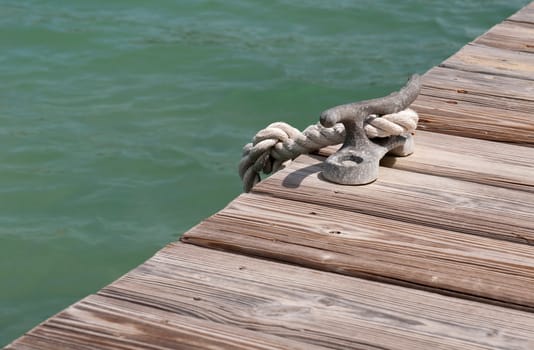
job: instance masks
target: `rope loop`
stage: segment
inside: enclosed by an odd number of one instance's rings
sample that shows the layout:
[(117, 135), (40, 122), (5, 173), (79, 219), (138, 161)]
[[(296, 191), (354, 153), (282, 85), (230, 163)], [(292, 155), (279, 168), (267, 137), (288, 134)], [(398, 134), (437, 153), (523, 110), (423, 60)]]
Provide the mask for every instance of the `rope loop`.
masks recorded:
[[(302, 132), (288, 124), (283, 122), (276, 122), (257, 132), (252, 141), (244, 146), (241, 160), (239, 164), (239, 174), (243, 182), (243, 188), (245, 192), (249, 192), (255, 184), (261, 180), (260, 173), (268, 174), (278, 171), (299, 155), (314, 152), (324, 147), (342, 143), (345, 137), (344, 125), (340, 123), (328, 128), (323, 126), (319, 123), (309, 126)], [(415, 131), (418, 121), (418, 114), (413, 110), (408, 108), (399, 112), (380, 116), (376, 115), (369, 115), (364, 122), (364, 129), (369, 139), (387, 137), (411, 133)]]

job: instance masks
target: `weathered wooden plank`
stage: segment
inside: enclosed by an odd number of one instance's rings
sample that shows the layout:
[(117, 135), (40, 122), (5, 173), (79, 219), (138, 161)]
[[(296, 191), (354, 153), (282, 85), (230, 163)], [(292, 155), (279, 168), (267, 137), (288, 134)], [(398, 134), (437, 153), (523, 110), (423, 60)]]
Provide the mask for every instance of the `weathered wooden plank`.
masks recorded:
[(435, 97), (421, 94), (411, 107), (419, 113), (420, 118), (418, 129), (423, 130), (468, 137), (526, 145), (534, 145), (534, 117), (531, 113), (501, 109), (470, 102)]
[[(534, 192), (534, 152), (532, 148), (442, 134), (431, 133), (423, 131), (417, 131), (415, 138), (416, 145), (414, 154), (407, 157), (384, 157), (380, 165), (396, 169), (432, 175), (441, 176), (477, 183), (530, 192)], [(328, 156), (337, 150), (340, 146), (333, 146), (322, 149), (319, 153), (324, 156)]]
[(520, 22), (530, 23), (534, 23), (534, 2), (531, 2), (531, 3), (527, 5), (519, 11), (514, 14), (510, 17), (509, 16), (508, 20)]
[(523, 79), (534, 80), (534, 55), (530, 53), (513, 51), (505, 49), (484, 46), (473, 44), (468, 44), (455, 54), (442, 63), (440, 66), (450, 68), (474, 72), (498, 75)]
[(381, 167), (378, 181), (364, 186), (342, 186), (322, 180), (319, 174), (322, 168), (323, 157), (315, 156), (301, 156), (289, 167), (280, 171), (254, 187), (253, 192), (266, 194), (278, 197), (353, 211), (437, 228), (530, 244), (534, 243), (534, 197), (532, 193), (507, 189), (441, 177)]
[(41, 349), (200, 349), (296, 349), (325, 349), (319, 347), (285, 338), (248, 330), (243, 327), (232, 326), (190, 317), (121, 300), (94, 295), (88, 297), (68, 308), (7, 347), (6, 350)]
[[(534, 124), (534, 118), (531, 113), (534, 103), (533, 101), (527, 101), (516, 99), (505, 98), (497, 96), (482, 95), (467, 92), (466, 90), (459, 89), (455, 91), (428, 86), (426, 86), (420, 94), (430, 97), (436, 97), (440, 99), (447, 100), (449, 104), (460, 104), (465, 101), (469, 106), (476, 108), (483, 106), (502, 110), (501, 114), (507, 122), (511, 119), (515, 119), (516, 123), (515, 127), (517, 130), (533, 128)], [(488, 122), (480, 121), (480, 127), (484, 128)], [(465, 120), (466, 123), (473, 122), (470, 120)], [(497, 122), (493, 119), (493, 123)], [(457, 103), (450, 103), (454, 101)], [(494, 130), (498, 132), (500, 130)]]
[(174, 314), (246, 329), (292, 340), (336, 349), (489, 349), (528, 349), (533, 346), (534, 337), (531, 331), (534, 326), (534, 314), (440, 295), (423, 291), (349, 277), (182, 244), (172, 244), (141, 266), (101, 291), (100, 295), (142, 305)]
[(239, 197), (223, 210), (186, 233), (182, 239), (186, 242), (209, 247), (262, 256), (323, 270), (387, 280), (395, 283), (400, 281), (448, 292), (462, 293), (475, 298), (481, 297), (528, 307), (534, 309), (534, 246), (507, 242), (401, 222), (317, 205), (252, 194), (247, 194)]
[[(524, 84), (517, 84), (514, 90), (510, 88), (502, 94), (507, 94), (511, 97), (506, 97), (500, 96), (502, 89), (496, 86), (493, 88), (492, 92), (485, 93), (481, 93), (473, 89), (469, 90), (463, 87), (458, 86), (458, 81), (453, 81), (450, 77), (448, 83), (441, 81), (432, 81), (432, 72), (429, 72), (428, 79), (424, 80), (426, 84), (422, 88), (421, 95), (447, 100), (449, 105), (454, 105), (460, 102), (467, 102), (476, 108), (480, 106), (504, 110), (500, 113), (506, 119), (522, 117), (526, 128), (534, 126), (534, 118), (531, 113), (534, 105), (534, 101), (533, 96), (528, 94), (534, 89), (534, 82), (518, 79), (502, 77), (498, 77), (499, 81), (493, 83), (495, 86), (504, 80), (512, 80), (513, 82), (522, 81)], [(459, 73), (466, 73), (472, 75), (482, 75), (484, 74), (459, 71), (451, 69), (439, 68), (445, 71), (455, 71)], [(447, 88), (447, 85), (456, 85), (456, 88)], [(485, 126), (485, 122), (481, 122), (481, 127)], [(522, 99), (518, 96), (523, 96), (526, 98)], [(520, 124), (516, 129), (521, 129)]]
[[(510, 50), (534, 53), (534, 23), (529, 23), (509, 21), (505, 21), (495, 26), (489, 31), (475, 40), (474, 43)], [(534, 22), (534, 13), (530, 18), (531, 22)]]
[[(534, 24), (506, 21), (497, 25), (442, 63), (439, 68), (434, 68), (423, 76), (423, 87), (420, 98), (412, 105), (421, 114), (420, 129), (425, 130), (498, 141), (525, 144), (534, 144), (534, 118), (531, 112), (534, 108), (532, 95), (534, 72)], [(530, 12), (531, 4), (520, 11), (516, 18), (534, 18)]]
[(531, 104), (534, 100), (534, 83), (528, 80), (513, 78), (481, 73), (476, 73), (441, 67), (434, 67), (422, 76), (422, 93), (427, 95), (435, 95), (428, 91), (430, 89), (441, 89), (457, 93), (455, 100), (465, 98), (470, 95), (474, 97), (482, 97), (512, 99), (517, 100), (516, 103), (522, 103), (526, 106), (530, 107), (529, 111), (533, 110)]

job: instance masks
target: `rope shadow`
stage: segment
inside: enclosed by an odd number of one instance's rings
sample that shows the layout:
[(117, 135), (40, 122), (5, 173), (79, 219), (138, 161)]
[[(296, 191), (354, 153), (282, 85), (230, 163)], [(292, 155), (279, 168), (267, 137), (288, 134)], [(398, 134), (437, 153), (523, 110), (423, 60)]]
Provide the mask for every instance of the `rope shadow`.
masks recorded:
[[(309, 154), (307, 155), (317, 161), (317, 163), (301, 168), (290, 173), (282, 180), (282, 186), (286, 188), (298, 188), (305, 179), (310, 176), (319, 173), (318, 176), (319, 180), (326, 182), (330, 182), (322, 176), (323, 164), (326, 158), (326, 157), (316, 154)], [(395, 164), (398, 157), (390, 155), (385, 155), (380, 161), (380, 166), (392, 168)]]
[[(323, 163), (326, 158), (322, 156), (315, 154), (308, 154), (308, 156), (318, 161), (317, 163), (301, 168), (290, 173), (284, 178), (282, 182), (282, 186), (286, 188), (299, 188), (303, 180), (311, 175), (322, 172), (323, 168)], [(319, 178), (323, 181), (327, 181), (319, 174)]]

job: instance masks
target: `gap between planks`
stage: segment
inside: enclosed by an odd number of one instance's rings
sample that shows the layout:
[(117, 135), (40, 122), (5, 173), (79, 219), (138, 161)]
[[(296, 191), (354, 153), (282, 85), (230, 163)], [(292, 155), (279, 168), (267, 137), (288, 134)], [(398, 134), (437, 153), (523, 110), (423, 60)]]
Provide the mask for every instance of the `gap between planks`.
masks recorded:
[(526, 23), (530, 23), (534, 24), (534, 2), (531, 2), (520, 10), (507, 19), (507, 20)]
[(239, 197), (223, 210), (195, 227), (182, 237), (182, 241), (207, 247), (274, 259), (322, 270), (340, 273), (352, 276), (383, 280), (399, 284), (408, 283), (414, 287), (430, 289), (442, 293), (453, 293), (469, 298), (487, 298), (486, 302), (514, 303), (514, 307), (524, 307), (534, 310), (534, 298), (531, 287), (534, 283), (534, 247), (525, 245), (474, 236), (360, 214), (354, 212), (255, 194), (247, 194)]
[(264, 193), (276, 197), (363, 213), (377, 217), (390, 218), (400, 221), (465, 233), (529, 244), (534, 243), (534, 201), (531, 193), (419, 173), (381, 167), (378, 180), (371, 184), (363, 186), (341, 186), (322, 180), (320, 175), (323, 157), (301, 156), (294, 163), (292, 167), (280, 171), (266, 180), (253, 187), (253, 193)]
[(534, 23), (515, 22), (515, 21), (506, 20), (496, 25), (486, 33), (475, 40), (474, 43), (492, 47), (505, 49), (513, 51), (530, 53), (534, 53)]

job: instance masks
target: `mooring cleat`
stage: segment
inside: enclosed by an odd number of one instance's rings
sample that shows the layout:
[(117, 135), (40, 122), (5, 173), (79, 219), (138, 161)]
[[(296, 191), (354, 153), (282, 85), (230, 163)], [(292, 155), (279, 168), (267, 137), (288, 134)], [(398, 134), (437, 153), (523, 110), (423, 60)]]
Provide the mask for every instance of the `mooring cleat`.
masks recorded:
[(398, 92), (393, 93), (385, 97), (334, 107), (322, 113), (320, 121), (323, 126), (331, 127), (337, 123), (343, 123), (345, 128), (345, 140), (343, 146), (326, 160), (322, 174), (325, 179), (332, 182), (345, 185), (363, 185), (373, 182), (378, 178), (379, 164), (381, 159), (388, 153), (398, 156), (406, 156), (413, 153), (414, 145), (413, 136), (409, 133), (381, 138), (368, 139), (364, 127), (365, 119), (370, 115), (375, 114), (379, 116), (398, 112), (407, 108), (418, 96), (420, 89), (420, 79), (418, 75), (413, 75), (406, 85)]

